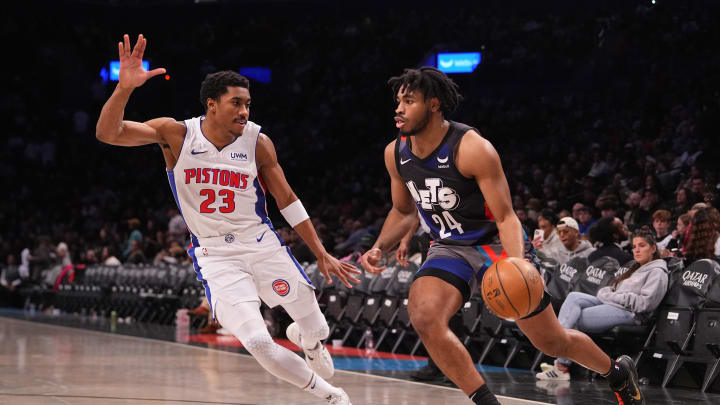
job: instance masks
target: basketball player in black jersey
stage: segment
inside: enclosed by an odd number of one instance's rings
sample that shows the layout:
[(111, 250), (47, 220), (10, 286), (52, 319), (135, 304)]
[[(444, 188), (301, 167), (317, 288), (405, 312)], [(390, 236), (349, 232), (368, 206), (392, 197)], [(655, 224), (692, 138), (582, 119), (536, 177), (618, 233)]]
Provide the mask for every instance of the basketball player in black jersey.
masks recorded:
[[(382, 253), (393, 248), (413, 224), (417, 213), (430, 229), (434, 242), (411, 287), (408, 308), (412, 323), (432, 358), (443, 372), (476, 404), (494, 405), (499, 403), (475, 367), (467, 350), (448, 327), (449, 320), (461, 307), (481, 281), (484, 271), (495, 261), (507, 256), (534, 259), (534, 250), (524, 234), (512, 207), (509, 189), (498, 154), (492, 145), (472, 127), (446, 120), (462, 100), (457, 85), (443, 73), (432, 67), (406, 69), (403, 74), (388, 80), (397, 101), (395, 121), (400, 135), (385, 148), (384, 160), (391, 179), (392, 208), (374, 246), (361, 259), (365, 270), (375, 273), (384, 270), (378, 264)], [(564, 329), (557, 320), (546, 294), (538, 308), (525, 318), (517, 320), (517, 324), (537, 348), (550, 356), (567, 358), (605, 376), (622, 405), (646, 404), (637, 384), (637, 375), (633, 361), (627, 355), (614, 360), (607, 355), (586, 335), (576, 330)]]

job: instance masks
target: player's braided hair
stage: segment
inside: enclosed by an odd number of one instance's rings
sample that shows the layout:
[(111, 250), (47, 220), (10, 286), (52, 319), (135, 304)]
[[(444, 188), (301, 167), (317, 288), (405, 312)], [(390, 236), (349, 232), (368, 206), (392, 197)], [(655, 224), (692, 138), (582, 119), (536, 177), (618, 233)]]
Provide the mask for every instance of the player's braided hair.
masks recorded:
[(233, 71), (219, 71), (219, 72), (208, 74), (202, 82), (200, 90), (200, 101), (205, 111), (207, 111), (207, 100), (210, 98), (215, 100), (219, 100), (221, 95), (228, 92), (228, 87), (241, 87), (249, 89), (249, 80), (245, 77)]
[(435, 68), (426, 66), (419, 69), (405, 69), (402, 75), (393, 77), (388, 80), (388, 82), (395, 98), (400, 89), (407, 91), (411, 91), (420, 90), (423, 94), (425, 100), (435, 97), (440, 101), (440, 110), (444, 116), (448, 116), (454, 112), (462, 101), (463, 97), (459, 92), (459, 87), (455, 82), (442, 72)]

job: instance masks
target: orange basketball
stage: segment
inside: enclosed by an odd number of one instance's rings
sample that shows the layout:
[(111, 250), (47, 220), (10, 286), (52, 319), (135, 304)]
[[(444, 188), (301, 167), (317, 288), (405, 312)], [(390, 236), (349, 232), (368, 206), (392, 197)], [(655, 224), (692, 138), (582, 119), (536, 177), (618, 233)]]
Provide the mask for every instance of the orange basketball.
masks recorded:
[(486, 270), (482, 282), (482, 295), (486, 305), (496, 316), (512, 321), (525, 317), (536, 309), (543, 297), (544, 283), (538, 270), (532, 264), (522, 259), (513, 257), (497, 261)]

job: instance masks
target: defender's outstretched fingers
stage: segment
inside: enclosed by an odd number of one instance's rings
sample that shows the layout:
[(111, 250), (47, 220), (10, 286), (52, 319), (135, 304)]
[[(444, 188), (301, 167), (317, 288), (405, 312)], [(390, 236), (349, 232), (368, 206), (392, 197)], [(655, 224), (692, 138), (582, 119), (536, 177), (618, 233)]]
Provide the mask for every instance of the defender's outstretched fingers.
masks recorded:
[(147, 43), (147, 39), (143, 38), (142, 39), (141, 41), (140, 39), (136, 45), (137, 51), (137, 57), (142, 60)]
[(125, 34), (123, 37), (124, 53), (125, 56), (129, 56), (131, 53), (131, 48), (128, 34)]
[(148, 78), (149, 78), (166, 73), (166, 69), (162, 68), (157, 68), (148, 72)]

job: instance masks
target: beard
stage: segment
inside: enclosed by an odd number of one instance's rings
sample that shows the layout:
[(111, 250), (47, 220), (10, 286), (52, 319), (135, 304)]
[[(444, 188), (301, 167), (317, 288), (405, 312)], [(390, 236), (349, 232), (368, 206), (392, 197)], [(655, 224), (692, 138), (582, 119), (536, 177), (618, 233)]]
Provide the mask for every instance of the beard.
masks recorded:
[(414, 136), (421, 132), (425, 130), (429, 123), (431, 117), (431, 113), (430, 109), (427, 109), (424, 115), (420, 120), (415, 127), (407, 131), (399, 130), (399, 134), (402, 136)]

